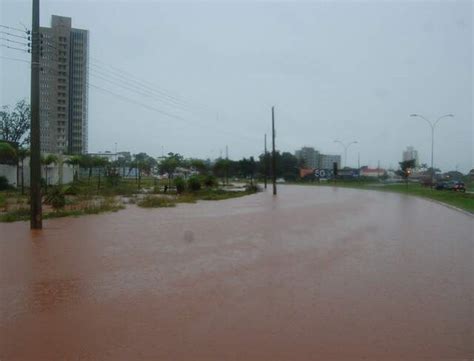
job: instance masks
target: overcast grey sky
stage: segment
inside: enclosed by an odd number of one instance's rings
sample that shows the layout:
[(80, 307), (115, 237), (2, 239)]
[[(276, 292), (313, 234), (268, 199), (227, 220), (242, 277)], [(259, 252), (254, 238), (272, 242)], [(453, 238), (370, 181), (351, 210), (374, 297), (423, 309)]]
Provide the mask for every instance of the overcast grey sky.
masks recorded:
[[(196, 157), (217, 157), (227, 144), (231, 158), (258, 155), (263, 147), (263, 133), (270, 133), (272, 104), (276, 106), (277, 148), (291, 152), (304, 145), (313, 146), (322, 152), (342, 154), (340, 145), (333, 143), (334, 139), (360, 141), (349, 151), (349, 164), (356, 165), (359, 151), (362, 165), (397, 166), (405, 146), (412, 145), (419, 150), (421, 161), (429, 164), (431, 143), (429, 128), (422, 120), (408, 117), (412, 113), (419, 113), (431, 118), (453, 112), (456, 118), (442, 120), (436, 131), (435, 164), (444, 170), (473, 168), (472, 71), (473, 50), (472, 27), (473, 8), (470, 1), (420, 1), (254, 2), (50, 1), (42, 0), (41, 5), (41, 25), (49, 27), (52, 14), (72, 17), (73, 27), (89, 29), (91, 62), (108, 69), (113, 66), (193, 103), (192, 113), (129, 91), (107, 82), (91, 72), (90, 83), (128, 98), (182, 117), (175, 119), (95, 89), (90, 89), (89, 133), (90, 151), (113, 150), (116, 141), (119, 150), (142, 151), (158, 156), (162, 149)], [(29, 72), (27, 63), (0, 58), (1, 104), (12, 104), (18, 99), (29, 96)], [(30, 1), (1, 0), (1, 24), (14, 26), (31, 25)], [(1, 56), (28, 59), (27, 54), (0, 47)]]

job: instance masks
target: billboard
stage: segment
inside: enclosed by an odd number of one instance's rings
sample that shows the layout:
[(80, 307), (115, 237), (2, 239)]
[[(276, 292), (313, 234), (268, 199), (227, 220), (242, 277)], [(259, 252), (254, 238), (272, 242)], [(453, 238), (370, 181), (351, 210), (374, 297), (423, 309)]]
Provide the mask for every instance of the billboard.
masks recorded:
[(331, 179), (335, 176), (334, 175), (333, 169), (314, 169), (314, 175), (316, 178), (323, 179)]
[[(315, 177), (315, 178), (322, 179), (333, 179), (334, 177), (334, 170), (332, 169), (314, 169), (313, 173)], [(337, 173), (338, 178), (354, 178), (359, 177), (359, 170), (357, 169), (338, 169), (338, 175)]]

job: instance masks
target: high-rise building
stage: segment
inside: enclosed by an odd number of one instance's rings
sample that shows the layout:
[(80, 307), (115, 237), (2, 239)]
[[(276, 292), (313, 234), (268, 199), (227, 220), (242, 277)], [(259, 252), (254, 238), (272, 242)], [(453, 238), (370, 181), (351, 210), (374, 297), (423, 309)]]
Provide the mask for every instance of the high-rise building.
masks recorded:
[(51, 27), (40, 27), (41, 36), (40, 85), (40, 118), (41, 152), (52, 153), (77, 154), (86, 153), (88, 148), (88, 70), (89, 48), (89, 34), (87, 30), (71, 28), (71, 18), (53, 15), (51, 21)]
[(418, 167), (419, 165), (418, 151), (413, 148), (415, 147), (411, 146), (408, 146), (404, 152), (403, 150), (402, 159), (404, 161), (415, 160), (415, 167)]
[(304, 147), (299, 150), (295, 151), (295, 155), (298, 160), (303, 160), (306, 168), (318, 168), (319, 166), (319, 152), (314, 149), (315, 148), (309, 147)]
[(319, 165), (321, 169), (333, 169), (333, 163), (337, 163), (337, 166), (339, 170), (341, 167), (341, 157), (340, 155), (336, 155), (320, 154), (319, 161)]

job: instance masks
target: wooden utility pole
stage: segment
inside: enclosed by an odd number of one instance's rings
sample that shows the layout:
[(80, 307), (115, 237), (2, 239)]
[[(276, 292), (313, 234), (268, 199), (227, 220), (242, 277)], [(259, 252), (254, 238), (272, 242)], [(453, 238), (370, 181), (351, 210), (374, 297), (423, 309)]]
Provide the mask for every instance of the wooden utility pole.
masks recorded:
[(267, 189), (267, 175), (268, 171), (267, 158), (267, 136), (268, 135), (264, 134), (264, 188)]
[(275, 140), (275, 125), (274, 110), (274, 106), (272, 106), (272, 173), (273, 191), (273, 195), (277, 195), (276, 178), (276, 161)]
[(42, 204), (41, 189), (40, 136), (39, 88), (40, 38), (39, 26), (40, 20), (40, 0), (32, 0), (32, 17), (31, 58), (31, 97), (30, 101), (31, 105), (31, 141), (30, 172), (30, 227), (32, 229), (42, 229)]
[(227, 186), (229, 184), (228, 179), (228, 169), (229, 165), (228, 152), (228, 145), (226, 145), (226, 158), (225, 175), (225, 182)]

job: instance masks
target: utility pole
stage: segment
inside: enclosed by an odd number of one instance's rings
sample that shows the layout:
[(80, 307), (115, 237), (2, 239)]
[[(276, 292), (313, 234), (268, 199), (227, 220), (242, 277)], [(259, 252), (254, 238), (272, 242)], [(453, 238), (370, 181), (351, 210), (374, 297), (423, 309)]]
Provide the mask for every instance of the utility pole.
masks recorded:
[(225, 176), (225, 180), (227, 186), (228, 184), (228, 169), (229, 165), (228, 158), (228, 145), (226, 145), (226, 159)]
[(273, 195), (277, 195), (276, 180), (276, 161), (275, 140), (275, 125), (274, 110), (274, 106), (272, 106), (272, 173), (273, 191)]
[(265, 132), (264, 137), (264, 188), (267, 189), (267, 152), (267, 136)]
[(30, 229), (42, 229), (42, 208), (41, 185), (41, 178), (40, 129), (39, 94), (40, 38), (39, 28), (40, 18), (40, 0), (32, 0), (32, 13), (31, 70), (31, 97), (30, 101), (31, 105), (31, 144), (30, 167)]

